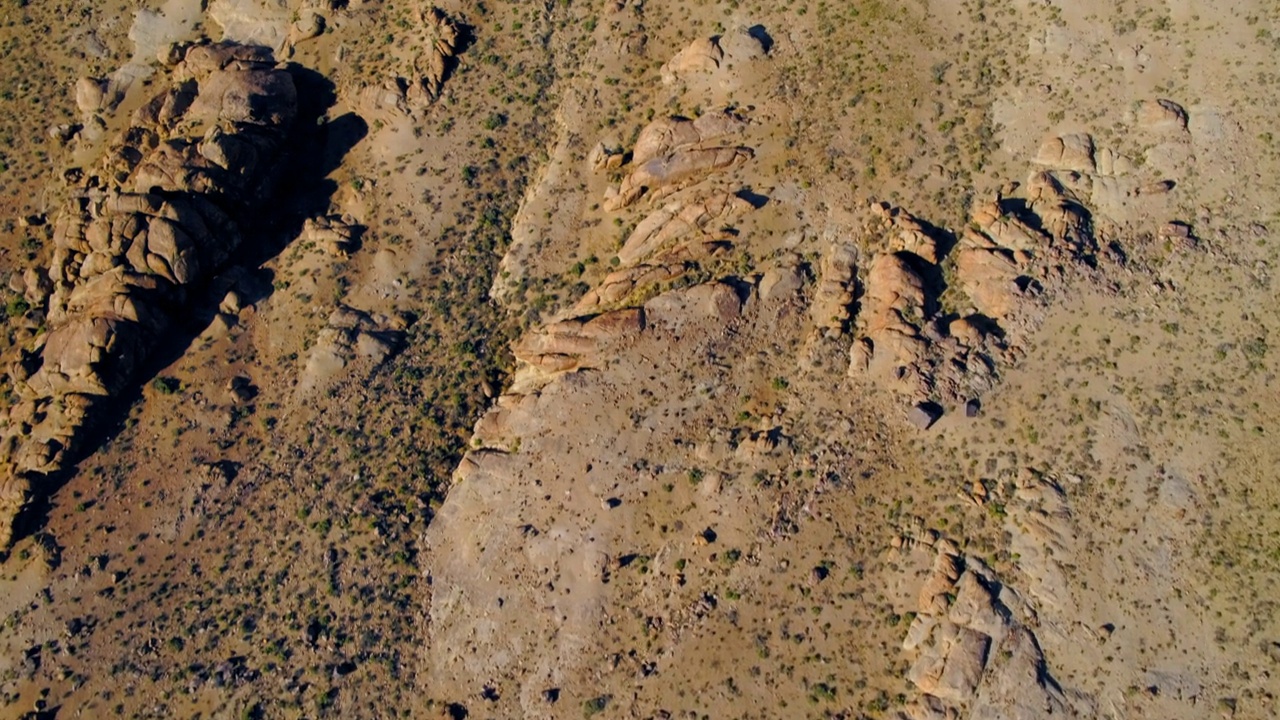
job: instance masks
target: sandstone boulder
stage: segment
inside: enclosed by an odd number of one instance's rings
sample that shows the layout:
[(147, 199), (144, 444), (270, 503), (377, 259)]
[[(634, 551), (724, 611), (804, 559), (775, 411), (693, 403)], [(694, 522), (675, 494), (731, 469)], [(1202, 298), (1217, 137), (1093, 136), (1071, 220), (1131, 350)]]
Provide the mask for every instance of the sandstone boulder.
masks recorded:
[(653, 121), (642, 130), (636, 141), (632, 161), (637, 164), (666, 155), (679, 147), (700, 144), (726, 136), (743, 132), (747, 125), (747, 121), (731, 110), (703, 114), (694, 120), (676, 117), (661, 118)]
[(1095, 171), (1094, 146), (1093, 137), (1083, 132), (1048, 138), (1044, 141), (1034, 159), (1035, 163), (1055, 169), (1091, 173)]
[[(686, 247), (694, 244), (713, 247), (732, 235), (725, 230), (728, 223), (753, 209), (752, 204), (733, 193), (717, 193), (703, 200), (688, 204), (672, 203), (652, 213), (638, 224), (617, 254), (622, 265), (631, 266), (665, 249), (667, 257), (658, 257), (659, 261), (673, 261), (677, 255), (697, 256), (706, 254), (705, 250)], [(672, 247), (676, 242), (685, 247)]]
[(661, 76), (664, 84), (670, 84), (698, 73), (716, 70), (724, 59), (724, 53), (716, 37), (697, 38), (688, 46), (679, 52), (661, 68)]
[(819, 278), (810, 311), (815, 326), (829, 331), (842, 332), (847, 326), (852, 316), (851, 311), (855, 299), (856, 285), (856, 251), (852, 245), (845, 243), (832, 243), (820, 261)]
[(1157, 133), (1183, 133), (1187, 131), (1188, 117), (1186, 112), (1178, 103), (1165, 99), (1149, 99), (1141, 102), (1138, 107), (1136, 120), (1139, 127), (1144, 130)]
[(605, 200), (605, 209), (616, 210), (629, 206), (647, 193), (659, 197), (681, 187), (698, 182), (713, 174), (746, 162), (754, 156), (753, 149), (744, 147), (682, 148), (638, 165), (623, 181), (615, 196)]
[(458, 25), (438, 7), (428, 6), (421, 13), (420, 20), (424, 35), (425, 52), (415, 61), (415, 69), (420, 76), (415, 88), (425, 93), (428, 102), (438, 98), (449, 73), (453, 59), (459, 49), (460, 33)]

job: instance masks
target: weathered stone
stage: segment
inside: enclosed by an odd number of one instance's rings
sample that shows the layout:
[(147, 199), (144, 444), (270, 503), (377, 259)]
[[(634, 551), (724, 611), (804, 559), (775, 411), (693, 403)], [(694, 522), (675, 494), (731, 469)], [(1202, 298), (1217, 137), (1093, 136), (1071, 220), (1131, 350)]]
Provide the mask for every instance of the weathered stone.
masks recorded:
[[(37, 344), (38, 360), (16, 388), (27, 407), (39, 407), (27, 423), (6, 426), (0, 456), (0, 478), (23, 488), (72, 461), (100, 398), (114, 398), (130, 383), (178, 312), (183, 287), (205, 281), (224, 264), (243, 239), (237, 219), (264, 200), (275, 174), (263, 171), (277, 154), (296, 115), (297, 95), (290, 73), (278, 68), (269, 50), (222, 43), (191, 46), (175, 69), (175, 83), (144, 104), (134, 118), (135, 126), (114, 142), (101, 162), (101, 168), (60, 213), (54, 224), (54, 249), (48, 272), (28, 271), (26, 289), (46, 307), (47, 332)], [(87, 113), (102, 108), (108, 87), (87, 78), (76, 85), (77, 104)], [(219, 134), (161, 142), (159, 130), (183, 125), (220, 127)], [(23, 500), (19, 499), (0, 507), (0, 536), (8, 543), (11, 523)]]
[(716, 38), (704, 37), (695, 40), (677, 54), (661, 68), (661, 76), (664, 84), (671, 84), (696, 73), (712, 71), (718, 68), (724, 59), (724, 53), (718, 43)]
[(1160, 133), (1179, 133), (1186, 132), (1188, 119), (1186, 111), (1175, 102), (1165, 99), (1143, 100), (1138, 106), (1137, 115), (1137, 125), (1144, 130)]
[(1034, 160), (1038, 164), (1061, 170), (1070, 170), (1085, 173), (1092, 173), (1096, 170), (1094, 154), (1095, 149), (1092, 137), (1084, 132), (1045, 139)]
[(690, 148), (680, 149), (638, 165), (623, 181), (615, 196), (606, 200), (605, 207), (609, 210), (617, 210), (631, 205), (647, 192), (657, 196), (669, 193), (673, 189), (699, 181), (712, 174), (743, 163), (754, 157), (754, 150), (744, 147), (715, 147), (711, 148)]

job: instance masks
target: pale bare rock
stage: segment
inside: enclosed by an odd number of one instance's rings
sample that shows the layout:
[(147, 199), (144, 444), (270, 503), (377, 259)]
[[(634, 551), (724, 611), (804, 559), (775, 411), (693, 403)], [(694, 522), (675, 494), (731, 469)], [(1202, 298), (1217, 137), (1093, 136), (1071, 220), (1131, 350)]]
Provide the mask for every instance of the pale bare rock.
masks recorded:
[(761, 277), (758, 287), (759, 297), (766, 302), (781, 302), (793, 297), (803, 286), (805, 281), (793, 257), (765, 271)]
[(833, 243), (822, 257), (820, 264), (819, 277), (810, 309), (810, 315), (816, 327), (839, 333), (845, 330), (852, 318), (852, 308), (855, 299), (857, 251), (849, 243)]
[(938, 621), (936, 617), (928, 614), (918, 613), (912, 621), (902, 644), (902, 649), (908, 651), (915, 650), (927, 641)]
[(933, 643), (925, 648), (908, 672), (907, 678), (924, 693), (954, 703), (964, 703), (972, 698), (981, 680), (992, 640), (982, 633), (944, 621), (935, 627), (932, 636)]
[(425, 52), (415, 61), (415, 69), (419, 76), (417, 84), (411, 87), (410, 99), (414, 98), (415, 91), (425, 92), (427, 102), (433, 102), (440, 94), (454, 58), (458, 50), (459, 36), (459, 29), (456, 23), (442, 10), (434, 6), (429, 6), (423, 9), (420, 18), (424, 36)]
[(669, 329), (679, 329), (692, 322), (707, 320), (720, 324), (727, 324), (740, 316), (745, 300), (739, 293), (739, 289), (726, 281), (714, 281), (661, 294), (645, 303), (646, 320), (649, 324), (665, 326)]
[(955, 584), (953, 592), (955, 599), (948, 609), (947, 619), (956, 624), (979, 631), (999, 641), (1006, 631), (1008, 620), (998, 607), (995, 599), (990, 591), (976, 573), (970, 571), (962, 574)]
[(673, 281), (688, 272), (688, 267), (682, 263), (669, 263), (667, 264), (642, 264), (612, 272), (604, 278), (596, 288), (587, 292), (575, 306), (573, 311), (575, 315), (587, 315), (616, 304), (623, 303), (637, 293), (649, 288)]
[(588, 155), (587, 161), (594, 171), (614, 170), (620, 168), (625, 160), (626, 154), (623, 148), (613, 143), (602, 141), (596, 144)]
[(300, 394), (305, 395), (325, 385), (354, 360), (363, 360), (373, 367), (380, 365), (403, 347), (408, 319), (402, 316), (389, 316), (378, 313), (372, 313), (339, 304), (330, 314), (325, 325), (317, 335), (316, 341), (305, 361), (298, 384)]
[(1073, 550), (1071, 516), (1065, 493), (1058, 485), (1048, 478), (1033, 473), (1020, 479), (1012, 502), (1008, 504), (1009, 516), (1006, 524), (1010, 533), (1010, 550), (1019, 554), (1019, 566), (1029, 579), (1027, 591), (1046, 607), (1062, 610), (1071, 607), (1072, 599), (1062, 562), (1069, 559)]
[(658, 157), (665, 156), (677, 148), (701, 144), (727, 136), (744, 132), (748, 122), (735, 112), (726, 109), (721, 111), (706, 113), (692, 120), (678, 117), (659, 118), (645, 126), (638, 137), (633, 152), (632, 162), (638, 165)]
[(984, 677), (971, 706), (971, 717), (975, 720), (1038, 720), (1042, 718), (1070, 717), (1076, 714), (1062, 691), (1048, 673), (1044, 655), (1033, 633), (1021, 624), (1010, 628), (1006, 637), (993, 648), (994, 661)]
[(1050, 137), (1043, 142), (1034, 160), (1038, 164), (1054, 169), (1090, 173), (1095, 172), (1095, 149), (1092, 136), (1085, 133), (1075, 133), (1061, 136)]
[(1136, 120), (1139, 128), (1153, 133), (1172, 134), (1181, 134), (1187, 132), (1188, 115), (1182, 106), (1170, 100), (1164, 99), (1148, 99), (1141, 102), (1138, 107)]
[(636, 167), (623, 181), (615, 196), (606, 199), (604, 205), (607, 210), (618, 210), (634, 203), (648, 192), (654, 197), (660, 197), (682, 187), (696, 183), (715, 173), (723, 171), (754, 158), (754, 150), (744, 147), (716, 147), (679, 149), (660, 157), (654, 158)]
[(1132, 174), (1138, 169), (1136, 164), (1128, 157), (1108, 148), (1102, 148), (1096, 151), (1096, 173), (1102, 177), (1118, 177)]
[(354, 91), (355, 103), (362, 115), (372, 116), (389, 115), (410, 116), (413, 112), (408, 98), (409, 82), (401, 77), (395, 77), (386, 80), (380, 84), (359, 85)]
[(323, 15), (310, 8), (305, 8), (299, 11), (297, 19), (290, 25), (288, 38), (290, 43), (294, 44), (318, 37), (325, 31), (326, 21)]
[(672, 203), (652, 213), (638, 224), (617, 254), (622, 266), (634, 265), (659, 253), (658, 262), (675, 260), (671, 255), (703, 255), (707, 252), (701, 248), (685, 247), (694, 245), (713, 246), (731, 237), (733, 233), (727, 232), (727, 224), (752, 210), (752, 204), (733, 193), (716, 193), (703, 200), (686, 205), (678, 202)]
[(947, 596), (952, 593), (955, 582), (959, 579), (963, 571), (963, 561), (959, 556), (943, 549), (935, 555), (933, 564), (918, 595), (918, 606), (920, 613), (930, 615), (943, 615), (947, 609)]
[(950, 541), (942, 540), (935, 544), (939, 551), (920, 595), (920, 613), (909, 629), (903, 643), (904, 650), (918, 653), (906, 676), (923, 693), (907, 717), (949, 717), (968, 706), (972, 717), (993, 720), (1000, 718), (1027, 719), (1066, 716), (1074, 710), (1050, 674), (1034, 633), (1025, 624), (1037, 622), (1034, 615), (1016, 593), (1004, 586), (986, 564), (975, 558), (960, 559)]
[(718, 42), (718, 38), (706, 37), (696, 39), (688, 46), (679, 52), (661, 68), (661, 76), (664, 84), (670, 84), (697, 73), (713, 71), (719, 68), (724, 58), (724, 53)]
[(531, 430), (538, 403), (538, 396), (534, 394), (508, 394), (500, 395), (495, 404), (476, 422), (473, 430), (472, 447), (483, 448), (513, 452), (519, 444), (521, 437)]
[(104, 105), (107, 83), (104, 79), (88, 77), (82, 77), (77, 82), (75, 88), (75, 102), (78, 109), (85, 114), (92, 114), (101, 111)]

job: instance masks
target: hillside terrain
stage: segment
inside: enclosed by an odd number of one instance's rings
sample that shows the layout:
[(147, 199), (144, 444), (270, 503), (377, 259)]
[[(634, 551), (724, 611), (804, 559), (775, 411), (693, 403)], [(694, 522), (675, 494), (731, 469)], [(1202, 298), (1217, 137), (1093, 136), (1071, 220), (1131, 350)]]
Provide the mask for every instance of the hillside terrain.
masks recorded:
[(1280, 162), (1271, 109), (1280, 101), (1280, 6), (1269, 2), (990, 0), (803, 1), (515, 0), (97, 0), (81, 3), (8, 3), (0, 12), (0, 282), (6, 307), (0, 349), (0, 718), (1026, 718), (1273, 718), (1280, 712), (1280, 504), (1275, 290)]

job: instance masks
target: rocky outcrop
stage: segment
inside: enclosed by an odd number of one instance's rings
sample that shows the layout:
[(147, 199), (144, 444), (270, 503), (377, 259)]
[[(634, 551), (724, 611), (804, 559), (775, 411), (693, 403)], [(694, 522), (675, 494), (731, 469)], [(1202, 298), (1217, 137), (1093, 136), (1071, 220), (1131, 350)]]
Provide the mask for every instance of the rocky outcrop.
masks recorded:
[(638, 224), (617, 254), (621, 264), (627, 267), (652, 258), (660, 262), (667, 262), (686, 257), (704, 256), (733, 236), (728, 226), (730, 222), (753, 209), (753, 204), (733, 193), (718, 193), (699, 201), (691, 203), (674, 202), (652, 213)]
[(914, 373), (918, 391), (927, 393), (926, 380), (918, 375), (918, 369), (927, 348), (927, 341), (919, 334), (925, 311), (925, 293), (923, 281), (904, 257), (895, 253), (885, 253), (878, 256), (871, 262), (867, 275), (859, 320), (862, 324), (861, 342), (855, 345), (854, 352), (870, 351), (862, 367), (867, 368), (877, 359), (883, 359), (892, 364), (891, 374), (901, 380), (911, 382), (910, 377)]
[(724, 53), (720, 46), (718, 37), (705, 37), (694, 40), (691, 44), (680, 51), (660, 69), (663, 84), (671, 84), (688, 76), (701, 72), (713, 71), (719, 68), (725, 57)]
[(1083, 173), (1092, 173), (1096, 170), (1095, 159), (1095, 148), (1093, 139), (1088, 133), (1075, 133), (1047, 138), (1041, 145), (1034, 160), (1038, 164), (1057, 169), (1071, 170)]
[(752, 148), (736, 146), (706, 148), (696, 147), (684, 147), (676, 149), (662, 156), (653, 158), (635, 167), (612, 196), (606, 198), (604, 205), (607, 210), (617, 210), (633, 204), (648, 192), (651, 198), (662, 197), (680, 188), (700, 181), (713, 174), (743, 163), (755, 156)]
[(419, 75), (415, 89), (419, 89), (433, 102), (439, 96), (457, 53), (460, 49), (460, 27), (440, 9), (434, 6), (427, 6), (421, 11), (420, 20), (425, 50), (418, 58), (415, 67)]
[[(48, 328), (12, 367), (10, 375), (19, 398), (0, 430), (0, 460), (7, 497), (0, 518), (0, 547), (8, 543), (12, 520), (28, 486), (72, 463), (86, 430), (100, 409), (136, 379), (137, 372), (180, 313), (188, 288), (199, 286), (225, 265), (244, 238), (244, 220), (270, 193), (277, 175), (277, 160), (296, 113), (297, 95), (291, 76), (277, 66), (269, 50), (228, 44), (190, 46), (174, 70), (174, 83), (142, 107), (56, 220), (47, 297), (40, 297)], [(89, 107), (96, 98), (86, 82), (77, 92)], [(178, 127), (202, 129), (202, 136), (174, 135)]]
[(1136, 117), (1138, 127), (1149, 132), (1178, 134), (1187, 132), (1188, 117), (1186, 112), (1179, 104), (1167, 99), (1143, 100), (1138, 107)]
[(535, 386), (560, 373), (591, 367), (601, 361), (600, 351), (614, 343), (635, 336), (645, 329), (645, 311), (641, 308), (626, 308), (593, 316), (572, 318), (549, 324), (528, 333), (512, 344), (511, 350), (520, 366), (517, 370), (514, 385), (520, 387)]
[(417, 53), (402, 74), (387, 79), (380, 84), (360, 86), (354, 89), (357, 104), (368, 114), (388, 113), (410, 116), (435, 102), (440, 96), (462, 49), (462, 27), (438, 7), (428, 5), (418, 14), (415, 40), (420, 44)]
[(632, 161), (637, 164), (666, 155), (678, 148), (697, 146), (719, 138), (743, 132), (747, 126), (747, 121), (738, 114), (726, 109), (722, 111), (704, 114), (693, 120), (677, 117), (661, 118), (650, 123), (641, 132), (636, 141)]
[(855, 299), (857, 277), (856, 273), (857, 253), (851, 244), (837, 242), (832, 244), (821, 259), (818, 279), (810, 309), (811, 317), (815, 327), (828, 334), (838, 335), (846, 329), (852, 317), (853, 304)]
[(643, 289), (671, 282), (687, 273), (691, 266), (684, 263), (673, 263), (669, 264), (642, 264), (612, 272), (605, 277), (597, 287), (587, 292), (574, 308), (574, 315), (591, 314), (611, 305), (621, 303)]
[(761, 39), (744, 27), (740, 27), (721, 35), (696, 39), (675, 55), (661, 67), (660, 74), (663, 84), (670, 85), (682, 82), (693, 83), (702, 78), (710, 78), (722, 84), (730, 84), (738, 66), (766, 58), (768, 54), (767, 49)]
[[(947, 234), (902, 210), (882, 205), (871, 206), (878, 226), (870, 229), (869, 246), (881, 248), (868, 264), (857, 322), (858, 336), (850, 350), (849, 376), (867, 375), (907, 396), (912, 405), (935, 402), (947, 405), (984, 393), (992, 386), (1001, 365), (1012, 360), (1009, 352), (1040, 319), (1049, 292), (1063, 283), (1068, 266), (1085, 272), (1097, 249), (1090, 213), (1053, 172), (1036, 171), (1026, 183), (1027, 200), (1019, 202), (1000, 198), (974, 207), (972, 221), (944, 257)], [(955, 289), (972, 304), (953, 308), (950, 317), (940, 305), (944, 290)], [(932, 424), (932, 418), (915, 424), (925, 427)]]
[(995, 380), (996, 359), (1004, 352), (999, 339), (991, 335), (972, 317), (948, 321), (930, 308), (932, 290), (916, 268), (918, 260), (906, 253), (883, 253), (873, 260), (867, 275), (858, 318), (859, 336), (850, 349), (849, 376), (854, 377), (866, 376), (904, 396), (908, 403), (907, 420), (923, 429), (932, 425), (942, 411), (932, 403), (953, 404), (988, 391)]
[(299, 379), (299, 389), (304, 394), (318, 388), (353, 361), (361, 359), (376, 367), (403, 347), (406, 328), (409, 324), (409, 318), (404, 316), (387, 316), (340, 305), (329, 316), (306, 360)]
[(1046, 661), (1033, 631), (1035, 616), (1020, 595), (1000, 581), (980, 560), (962, 555), (953, 543), (944, 539), (934, 545), (936, 555), (919, 593), (918, 610), (903, 641), (903, 650), (915, 656), (906, 677), (919, 689), (921, 696), (908, 705), (902, 716), (911, 720), (937, 720), (954, 717), (967, 710), (968, 717), (994, 720), (998, 718), (1035, 718), (1067, 716), (1072, 710), (1067, 698), (1049, 674)]
[(314, 243), (332, 255), (343, 257), (356, 249), (364, 229), (351, 215), (332, 215), (309, 218), (304, 222), (301, 240)]

